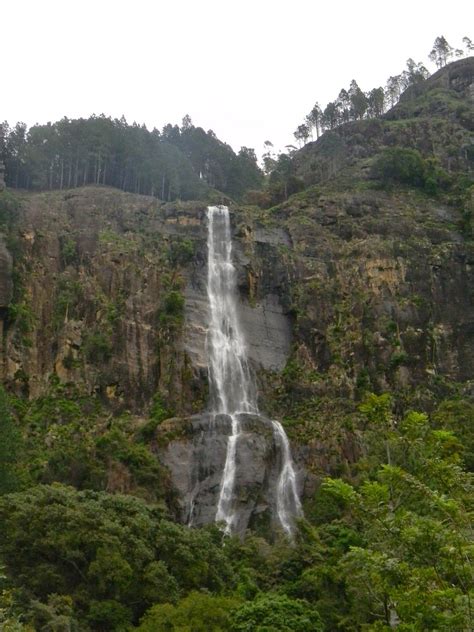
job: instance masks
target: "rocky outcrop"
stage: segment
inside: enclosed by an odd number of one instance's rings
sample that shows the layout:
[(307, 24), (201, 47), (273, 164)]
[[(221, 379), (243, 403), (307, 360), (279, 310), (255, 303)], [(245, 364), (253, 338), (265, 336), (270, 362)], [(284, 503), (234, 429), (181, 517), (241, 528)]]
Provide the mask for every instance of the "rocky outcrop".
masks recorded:
[[(170, 471), (172, 480), (178, 492), (178, 517), (181, 521), (194, 526), (200, 526), (214, 522), (219, 498), (220, 487), (226, 456), (227, 439), (231, 432), (231, 420), (229, 416), (204, 414), (185, 419), (170, 419), (160, 426), (157, 437), (160, 458)], [(234, 494), (235, 500), (235, 512), (238, 518), (235, 527), (235, 533), (243, 537), (247, 528), (266, 533), (278, 530), (276, 497), (281, 466), (282, 453), (270, 421), (261, 415), (239, 415), (242, 431), (239, 437), (236, 452), (237, 458)]]
[[(399, 405), (428, 410), (453, 387), (468, 390), (474, 369), (473, 242), (463, 232), (459, 210), (413, 191), (340, 190), (328, 186), (309, 190), (272, 210), (232, 208), (234, 261), (238, 272), (240, 318), (260, 390), (260, 410), (285, 423), (305, 497), (311, 497), (323, 474), (339, 474), (358, 457), (358, 442), (351, 418), (357, 400), (365, 390), (395, 392)], [(98, 394), (114, 414), (129, 410), (146, 417), (153, 399), (171, 419), (161, 423), (151, 442), (172, 474), (180, 520), (189, 521), (200, 525), (213, 520), (225, 456), (228, 420), (220, 419), (211, 424), (207, 414), (207, 365), (206, 220), (204, 203), (163, 204), (154, 199), (101, 187), (25, 196), (17, 229), (14, 267), (15, 293), (10, 301), (10, 257), (0, 248), (7, 327), (3, 337), (2, 377), (9, 389), (30, 399), (46, 394), (52, 380), (75, 384), (80, 393)], [(274, 439), (264, 418), (248, 419), (238, 483), (242, 501), (242, 531), (248, 526), (268, 525), (275, 501), (270, 492), (278, 467)], [(253, 467), (245, 456), (251, 449), (258, 456)]]
[[(205, 408), (207, 394), (207, 360), (205, 346), (207, 323), (206, 264), (206, 206), (202, 203), (159, 203), (156, 199), (122, 193), (113, 189), (92, 187), (77, 190), (25, 196), (21, 220), (18, 226), (18, 255), (14, 264), (18, 285), (5, 338), (3, 379), (17, 392), (35, 398), (47, 392), (51, 378), (56, 376), (65, 383), (72, 382), (88, 393), (97, 393), (116, 411), (128, 409), (141, 413), (147, 409), (153, 395), (159, 393), (169, 410), (177, 414), (191, 414)], [(280, 299), (279, 277), (288, 276), (281, 264), (278, 272), (260, 273), (258, 296), (251, 298), (243, 287), (241, 307), (245, 315), (245, 333), (249, 336), (251, 355), (257, 369), (279, 370), (286, 364), (291, 337), (289, 320)], [(0, 262), (3, 272), (0, 285), (6, 307), (11, 299), (11, 258), (0, 243)], [(256, 245), (278, 262), (278, 244), (283, 238), (270, 235), (271, 231), (261, 235)], [(240, 262), (240, 276), (248, 278), (249, 258), (244, 254), (245, 244), (236, 239), (236, 257)], [(179, 313), (180, 305), (169, 307), (167, 301), (173, 292), (184, 297), (184, 314)]]
[[(289, 246), (289, 235), (282, 229), (257, 227), (253, 229), (246, 225), (246, 231), (242, 231), (239, 213), (235, 212), (233, 219), (236, 233), (233, 244), (233, 255), (237, 268), (241, 300), (238, 305), (240, 320), (248, 347), (248, 357), (256, 370), (282, 371), (288, 359), (292, 340), (291, 321), (288, 314), (289, 302), (289, 267), (280, 255), (279, 246)], [(202, 369), (207, 371), (206, 333), (208, 325), (207, 266), (207, 248), (206, 241), (200, 238), (198, 244), (199, 254), (191, 271), (188, 275), (185, 291), (186, 303), (186, 315), (185, 348), (194, 364)]]

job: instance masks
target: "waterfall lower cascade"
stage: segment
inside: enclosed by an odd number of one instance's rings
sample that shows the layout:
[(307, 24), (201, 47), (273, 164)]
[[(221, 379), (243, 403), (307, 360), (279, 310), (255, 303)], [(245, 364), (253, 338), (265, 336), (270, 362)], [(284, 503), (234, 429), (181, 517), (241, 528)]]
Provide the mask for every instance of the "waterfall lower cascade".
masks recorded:
[[(256, 386), (248, 363), (244, 339), (237, 314), (236, 293), (236, 272), (232, 262), (232, 246), (229, 211), (226, 206), (208, 206), (208, 268), (207, 287), (209, 306), (209, 325), (207, 341), (209, 361), (209, 377), (212, 415), (227, 415), (231, 422), (231, 432), (227, 444), (225, 463), (222, 477), (215, 521), (224, 523), (226, 533), (232, 533), (235, 529), (237, 518), (235, 487), (238, 466), (239, 440), (243, 434), (242, 423), (247, 416), (261, 416), (258, 409)], [(275, 503), (277, 518), (283, 530), (291, 537), (294, 527), (294, 519), (302, 514), (301, 504), (297, 493), (296, 480), (288, 439), (280, 422), (268, 420), (271, 425), (274, 444), (279, 453), (280, 470), (275, 491)]]

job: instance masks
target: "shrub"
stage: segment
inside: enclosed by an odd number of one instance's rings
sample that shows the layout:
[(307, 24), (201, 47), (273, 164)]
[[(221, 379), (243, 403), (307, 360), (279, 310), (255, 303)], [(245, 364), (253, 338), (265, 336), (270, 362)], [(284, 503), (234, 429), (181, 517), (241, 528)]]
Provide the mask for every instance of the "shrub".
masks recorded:
[(83, 348), (85, 356), (90, 363), (98, 365), (99, 364), (108, 362), (112, 355), (112, 346), (109, 337), (102, 332), (96, 331), (88, 334), (85, 339)]
[(175, 290), (171, 290), (165, 296), (159, 315), (159, 321), (162, 326), (169, 327), (177, 326), (181, 325), (184, 319), (184, 311), (185, 299), (181, 292)]
[(417, 150), (396, 147), (394, 148), (386, 149), (375, 161), (372, 167), (372, 176), (377, 179), (381, 180), (383, 184), (388, 185), (397, 183), (415, 186), (423, 186), (425, 183), (425, 167), (423, 159), (421, 155)]
[(306, 632), (310, 630), (317, 632), (322, 631), (322, 624), (318, 612), (309, 604), (305, 601), (292, 599), (284, 595), (270, 593), (257, 596), (255, 600), (245, 604), (235, 611), (232, 618), (231, 630), (238, 632), (266, 632), (271, 630), (277, 632)]

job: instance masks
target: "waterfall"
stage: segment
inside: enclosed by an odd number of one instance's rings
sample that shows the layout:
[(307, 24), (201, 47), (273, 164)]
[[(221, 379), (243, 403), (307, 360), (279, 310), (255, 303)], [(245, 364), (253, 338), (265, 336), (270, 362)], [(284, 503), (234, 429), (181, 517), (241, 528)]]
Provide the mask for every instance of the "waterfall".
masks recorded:
[[(209, 378), (212, 413), (227, 415), (231, 421), (231, 432), (227, 444), (225, 464), (222, 477), (215, 521), (225, 523), (225, 533), (232, 533), (236, 520), (234, 492), (239, 438), (242, 432), (241, 422), (242, 416), (250, 414), (259, 416), (255, 383), (249, 367), (244, 340), (237, 314), (236, 293), (236, 272), (232, 262), (232, 246), (229, 211), (225, 206), (208, 206), (208, 268), (207, 287), (209, 306), (209, 326), (207, 340), (209, 363)], [(296, 488), (296, 479), (288, 439), (281, 424), (271, 420), (275, 444), (280, 454), (281, 466), (276, 493), (276, 510), (278, 519), (284, 531), (292, 536), (294, 516), (301, 515), (301, 507)]]

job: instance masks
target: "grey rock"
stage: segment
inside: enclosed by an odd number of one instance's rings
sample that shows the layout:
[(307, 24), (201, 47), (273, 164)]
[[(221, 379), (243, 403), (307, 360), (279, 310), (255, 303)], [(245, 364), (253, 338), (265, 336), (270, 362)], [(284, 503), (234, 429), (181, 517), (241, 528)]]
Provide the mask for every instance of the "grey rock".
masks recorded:
[[(164, 437), (166, 445), (159, 449), (159, 458), (170, 471), (173, 485), (178, 493), (179, 520), (193, 526), (202, 526), (214, 522), (219, 498), (220, 486), (225, 463), (228, 437), (231, 433), (231, 420), (229, 416), (206, 413), (185, 419), (174, 419), (164, 422), (157, 432), (158, 443), (161, 444), (160, 437)], [(235, 485), (234, 490), (236, 519), (235, 531), (241, 538), (249, 527), (257, 528), (267, 524), (274, 530), (279, 528), (276, 510), (276, 490), (281, 467), (281, 452), (274, 435), (271, 421), (261, 415), (240, 415), (242, 432), (238, 440)], [(175, 439), (167, 440), (173, 429), (177, 430)]]
[(288, 317), (284, 312), (277, 295), (273, 294), (267, 294), (262, 301), (253, 307), (246, 303), (239, 304), (240, 321), (244, 330), (248, 348), (248, 354), (251, 361), (258, 367), (262, 367), (268, 370), (278, 371), (283, 369), (289, 356), (291, 344), (291, 327)]

